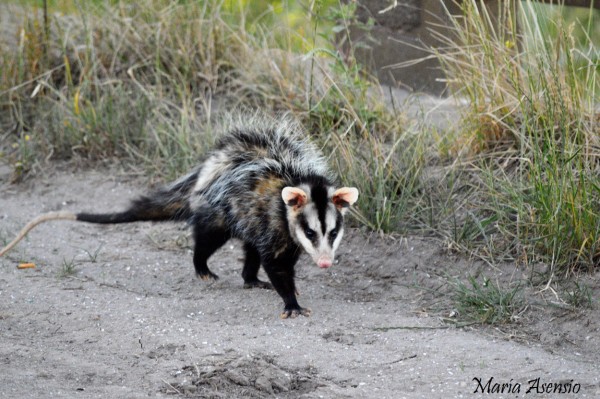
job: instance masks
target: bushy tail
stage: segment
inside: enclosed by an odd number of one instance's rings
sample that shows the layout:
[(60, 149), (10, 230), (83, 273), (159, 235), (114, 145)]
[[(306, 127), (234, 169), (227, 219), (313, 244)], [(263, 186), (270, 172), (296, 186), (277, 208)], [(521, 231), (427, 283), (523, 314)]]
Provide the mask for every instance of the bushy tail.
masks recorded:
[(122, 212), (101, 214), (85, 213), (76, 213), (76, 220), (85, 222), (105, 224), (126, 223), (140, 221), (178, 221), (187, 220), (191, 215), (188, 200), (189, 191), (193, 188), (197, 178), (197, 173), (192, 173), (171, 184), (158, 189), (133, 201), (128, 209)]
[(123, 212), (99, 214), (87, 213), (53, 212), (41, 215), (32, 220), (21, 230), (16, 238), (0, 251), (0, 257), (6, 253), (27, 235), (29, 231), (39, 224), (51, 220), (73, 220), (94, 223), (106, 224), (125, 223), (140, 221), (182, 221), (191, 218), (191, 212), (188, 201), (188, 194), (196, 182), (197, 173), (192, 173), (169, 185), (158, 189), (148, 195), (143, 196), (133, 201), (129, 208)]

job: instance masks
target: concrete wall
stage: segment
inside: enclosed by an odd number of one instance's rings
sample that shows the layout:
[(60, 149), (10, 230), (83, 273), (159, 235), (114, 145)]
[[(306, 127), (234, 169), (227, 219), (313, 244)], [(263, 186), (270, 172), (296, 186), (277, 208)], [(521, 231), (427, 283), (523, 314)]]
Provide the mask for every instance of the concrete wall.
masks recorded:
[[(453, 0), (398, 0), (393, 8), (394, 0), (358, 0), (357, 16), (360, 23), (366, 23), (369, 17), (373, 18), (375, 25), (368, 33), (363, 29), (353, 28), (350, 33), (354, 43), (359, 40), (371, 44), (369, 49), (357, 48), (356, 55), (359, 61), (368, 67), (371, 72), (378, 76), (381, 82), (389, 85), (437, 94), (442, 94), (447, 86), (438, 79), (445, 79), (437, 60), (431, 59), (404, 68), (394, 68), (393, 65), (421, 59), (431, 54), (421, 49), (425, 46), (436, 46), (440, 44), (432, 33), (432, 29), (446, 36), (452, 33), (442, 25), (448, 25), (446, 8), (453, 14), (460, 14), (460, 10)], [(485, 1), (490, 10), (495, 10), (498, 4), (497, 0)], [(376, 43), (369, 42), (367, 35), (375, 39)], [(384, 13), (379, 12), (386, 9)]]

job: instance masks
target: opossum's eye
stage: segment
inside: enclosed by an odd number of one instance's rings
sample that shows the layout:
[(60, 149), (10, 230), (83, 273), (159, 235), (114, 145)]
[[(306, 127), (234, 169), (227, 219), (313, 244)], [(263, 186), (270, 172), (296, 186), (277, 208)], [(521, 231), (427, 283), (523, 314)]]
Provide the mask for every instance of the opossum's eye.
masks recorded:
[(335, 230), (330, 231), (329, 236), (333, 239), (335, 239), (337, 237), (338, 233), (338, 231), (334, 229)]
[(310, 240), (312, 240), (315, 236), (315, 231), (309, 228), (306, 228), (304, 231), (305, 236)]

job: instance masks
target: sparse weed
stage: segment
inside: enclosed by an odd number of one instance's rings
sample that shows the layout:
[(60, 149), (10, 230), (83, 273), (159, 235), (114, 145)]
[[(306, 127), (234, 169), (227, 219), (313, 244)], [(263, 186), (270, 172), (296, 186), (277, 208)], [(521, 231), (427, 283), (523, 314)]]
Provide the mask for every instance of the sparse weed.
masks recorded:
[(83, 249), (82, 249), (88, 256), (90, 262), (92, 263), (96, 263), (97, 261), (98, 256), (103, 246), (103, 244), (101, 244), (92, 252), (87, 251), (89, 250)]
[(73, 258), (69, 261), (63, 258), (61, 269), (59, 273), (59, 277), (65, 278), (73, 275), (76, 274), (76, 269), (75, 258)]
[(8, 231), (7, 231), (4, 229), (0, 229), (0, 246), (4, 247), (5, 246), (9, 243), (9, 236)]
[(563, 296), (568, 304), (576, 308), (583, 308), (581, 307), (589, 308), (593, 307), (594, 300), (592, 296), (592, 290), (588, 286), (581, 282), (575, 281), (570, 281), (563, 289)]
[(468, 320), (478, 322), (484, 324), (490, 324), (505, 323), (513, 321), (521, 306), (520, 292), (522, 288), (517, 284), (514, 288), (505, 289), (501, 288), (499, 283), (494, 283), (490, 279), (483, 277), (480, 281), (474, 277), (468, 276), (468, 284), (458, 280), (454, 284), (456, 306), (459, 316)]

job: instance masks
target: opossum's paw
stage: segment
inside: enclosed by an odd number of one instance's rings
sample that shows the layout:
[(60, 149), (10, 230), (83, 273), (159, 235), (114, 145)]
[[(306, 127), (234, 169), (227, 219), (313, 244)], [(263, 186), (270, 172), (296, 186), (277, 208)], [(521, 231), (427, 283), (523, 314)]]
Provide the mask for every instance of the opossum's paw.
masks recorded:
[(310, 308), (306, 308), (296, 307), (298, 308), (286, 309), (285, 309), (283, 313), (280, 316), (282, 319), (295, 318), (301, 315), (306, 317), (310, 316), (312, 312)]
[(272, 290), (273, 288), (272, 284), (268, 282), (265, 282), (261, 280), (257, 279), (253, 280), (248, 280), (244, 282), (244, 288), (247, 289), (257, 288), (268, 289)]
[(209, 271), (205, 272), (207, 273), (201, 273), (203, 274), (198, 273), (196, 274), (197, 278), (202, 280), (205, 281), (215, 281), (219, 279), (219, 277), (215, 274)]

